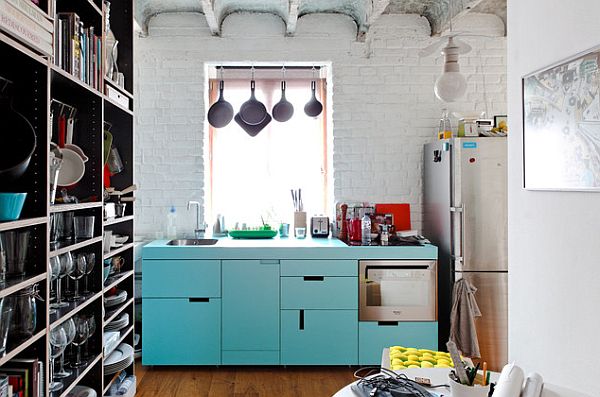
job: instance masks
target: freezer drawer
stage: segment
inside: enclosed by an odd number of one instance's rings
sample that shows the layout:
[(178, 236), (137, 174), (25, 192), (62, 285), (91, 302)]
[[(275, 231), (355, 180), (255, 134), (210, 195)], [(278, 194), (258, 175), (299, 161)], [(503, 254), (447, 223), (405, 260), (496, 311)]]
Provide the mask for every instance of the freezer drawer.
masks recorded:
[(507, 344), (508, 324), (508, 273), (503, 273), (465, 272), (463, 273), (457, 273), (457, 278), (461, 276), (470, 281), (477, 289), (475, 297), (481, 312), (482, 316), (476, 319), (476, 326), (482, 361), (487, 361), (489, 370), (500, 371), (508, 360), (508, 348)]

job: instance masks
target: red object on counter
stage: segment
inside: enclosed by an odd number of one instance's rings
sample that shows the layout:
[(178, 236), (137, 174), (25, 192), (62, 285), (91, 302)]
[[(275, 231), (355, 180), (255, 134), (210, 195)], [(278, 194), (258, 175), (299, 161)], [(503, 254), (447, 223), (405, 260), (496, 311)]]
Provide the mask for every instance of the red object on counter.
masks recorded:
[(410, 213), (410, 204), (404, 203), (398, 204), (376, 204), (375, 209), (376, 213), (381, 214), (393, 214), (394, 224), (396, 231), (412, 230), (411, 224)]
[(349, 224), (350, 228), (349, 232), (350, 236), (349, 240), (352, 241), (357, 242), (361, 242), (362, 240), (362, 224), (360, 219), (356, 217), (351, 220)]

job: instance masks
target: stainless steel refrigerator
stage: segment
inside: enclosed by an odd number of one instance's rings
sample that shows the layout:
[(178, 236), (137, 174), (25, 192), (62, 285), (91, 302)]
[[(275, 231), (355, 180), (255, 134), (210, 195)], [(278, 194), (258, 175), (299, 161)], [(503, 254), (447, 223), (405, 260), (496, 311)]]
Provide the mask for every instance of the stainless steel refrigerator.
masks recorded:
[(439, 339), (440, 347), (444, 347), (449, 335), (452, 285), (454, 281), (462, 277), (466, 278), (478, 289), (475, 296), (482, 314), (476, 321), (477, 332), (482, 359), (487, 362), (490, 370), (500, 370), (507, 361), (508, 274), (507, 257), (507, 138), (456, 138), (437, 141), (424, 146), (424, 184), (423, 215), (424, 235), (439, 247), (438, 285), (440, 334)]

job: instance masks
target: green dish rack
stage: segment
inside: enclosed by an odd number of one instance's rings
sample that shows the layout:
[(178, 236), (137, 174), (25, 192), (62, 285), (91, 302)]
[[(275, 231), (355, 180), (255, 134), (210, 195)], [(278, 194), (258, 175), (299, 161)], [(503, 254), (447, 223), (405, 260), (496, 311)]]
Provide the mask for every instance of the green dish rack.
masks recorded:
[(276, 236), (278, 232), (277, 230), (232, 230), (228, 232), (232, 238), (239, 239), (268, 239), (272, 238)]

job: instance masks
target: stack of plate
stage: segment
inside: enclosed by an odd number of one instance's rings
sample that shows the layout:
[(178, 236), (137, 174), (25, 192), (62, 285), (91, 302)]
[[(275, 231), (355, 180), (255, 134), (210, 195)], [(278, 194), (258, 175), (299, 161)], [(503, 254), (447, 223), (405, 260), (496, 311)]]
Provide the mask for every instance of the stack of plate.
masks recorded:
[(127, 291), (121, 290), (117, 290), (116, 294), (114, 295), (108, 296), (104, 298), (104, 304), (105, 308), (107, 308), (115, 306), (120, 304), (126, 301), (127, 299)]
[(134, 348), (126, 343), (122, 343), (104, 360), (104, 375), (110, 375), (116, 373), (130, 366), (134, 361)]
[(67, 397), (97, 397), (97, 395), (96, 391), (89, 387), (85, 386), (77, 385), (67, 394)]
[(118, 331), (128, 326), (129, 324), (129, 317), (128, 313), (123, 313), (116, 319), (109, 323), (105, 326), (105, 331)]

